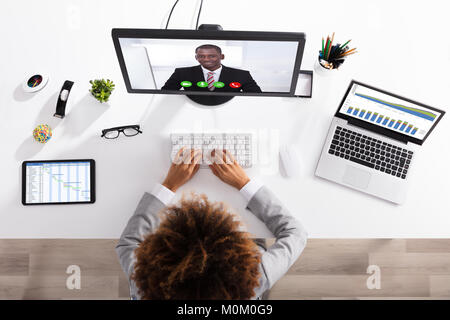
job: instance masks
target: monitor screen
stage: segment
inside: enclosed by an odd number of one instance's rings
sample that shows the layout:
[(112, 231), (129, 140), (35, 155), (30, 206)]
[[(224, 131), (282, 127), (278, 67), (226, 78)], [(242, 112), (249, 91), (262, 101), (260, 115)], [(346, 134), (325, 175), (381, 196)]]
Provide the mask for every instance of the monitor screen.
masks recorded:
[[(129, 29), (119, 29), (113, 29), (113, 36), (125, 81), (129, 92), (135, 92), (222, 95), (269, 95), (292, 96), (297, 82), (304, 45), (304, 35), (300, 33), (285, 33), (209, 31), (140, 30), (134, 33)], [(284, 34), (284, 38), (278, 35)]]
[(426, 106), (398, 96), (357, 83), (353, 83), (350, 88), (338, 112), (342, 114), (391, 131), (403, 135), (407, 136), (416, 140), (423, 141), (428, 135), (442, 116), (444, 112), (437, 109)]

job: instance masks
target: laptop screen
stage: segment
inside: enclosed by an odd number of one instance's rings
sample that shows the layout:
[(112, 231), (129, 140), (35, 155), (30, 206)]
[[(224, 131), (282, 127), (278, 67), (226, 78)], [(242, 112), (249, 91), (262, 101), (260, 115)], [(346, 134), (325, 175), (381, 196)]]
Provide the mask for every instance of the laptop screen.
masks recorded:
[(406, 135), (421, 141), (425, 138), (443, 114), (435, 109), (428, 108), (423, 105), (419, 105), (386, 93), (368, 87), (354, 82), (339, 110), (339, 113), (391, 130), (399, 134)]

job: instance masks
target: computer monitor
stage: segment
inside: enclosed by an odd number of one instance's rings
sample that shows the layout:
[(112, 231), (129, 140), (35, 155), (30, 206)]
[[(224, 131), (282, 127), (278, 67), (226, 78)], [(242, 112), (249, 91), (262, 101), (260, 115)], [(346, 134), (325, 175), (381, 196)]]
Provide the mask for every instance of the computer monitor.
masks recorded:
[(191, 30), (129, 29), (112, 29), (112, 35), (117, 55), (128, 93), (177, 94), (183, 94), (191, 96), (268, 96), (291, 97), (295, 95), (305, 43), (304, 33), (280, 32), (270, 32)]

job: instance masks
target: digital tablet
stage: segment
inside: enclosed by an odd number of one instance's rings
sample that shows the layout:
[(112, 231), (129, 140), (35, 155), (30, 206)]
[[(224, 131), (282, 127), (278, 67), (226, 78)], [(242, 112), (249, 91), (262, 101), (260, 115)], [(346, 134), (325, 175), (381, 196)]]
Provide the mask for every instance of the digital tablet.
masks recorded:
[(23, 205), (58, 204), (70, 204), (95, 203), (95, 161), (91, 159), (85, 159), (83, 160), (52, 160), (30, 161), (24, 161), (22, 165), (22, 201)]

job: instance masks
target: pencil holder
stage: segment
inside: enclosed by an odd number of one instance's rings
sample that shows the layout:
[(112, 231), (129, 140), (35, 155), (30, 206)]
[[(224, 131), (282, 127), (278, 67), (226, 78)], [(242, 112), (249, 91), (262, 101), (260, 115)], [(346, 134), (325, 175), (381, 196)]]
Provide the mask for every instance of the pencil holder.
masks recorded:
[(320, 54), (315, 62), (314, 69), (316, 73), (317, 74), (325, 76), (329, 76), (334, 74), (336, 73), (338, 69), (331, 69), (327, 68), (321, 64), (320, 60), (322, 60)]
[(332, 45), (335, 37), (334, 31), (330, 39), (328, 35), (325, 42), (324, 36), (322, 39), (322, 46), (317, 59), (315, 63), (315, 71), (319, 74), (327, 76), (330, 75), (335, 74), (337, 69), (342, 65), (348, 56), (357, 53), (356, 48), (351, 49), (347, 46), (351, 40), (351, 39), (346, 42), (342, 45), (339, 43)]

